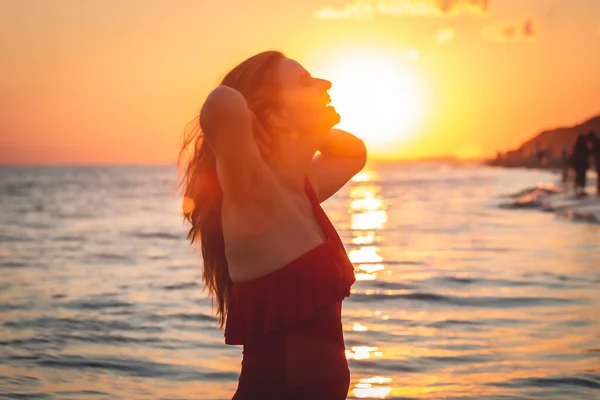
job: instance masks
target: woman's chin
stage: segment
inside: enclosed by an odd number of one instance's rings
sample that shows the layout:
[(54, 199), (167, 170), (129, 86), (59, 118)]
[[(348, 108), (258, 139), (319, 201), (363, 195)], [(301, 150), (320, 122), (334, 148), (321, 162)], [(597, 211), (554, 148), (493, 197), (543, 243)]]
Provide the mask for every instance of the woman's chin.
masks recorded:
[(326, 109), (326, 118), (328, 122), (330, 125), (329, 129), (333, 128), (333, 126), (337, 125), (341, 120), (341, 118), (333, 106), (327, 106)]

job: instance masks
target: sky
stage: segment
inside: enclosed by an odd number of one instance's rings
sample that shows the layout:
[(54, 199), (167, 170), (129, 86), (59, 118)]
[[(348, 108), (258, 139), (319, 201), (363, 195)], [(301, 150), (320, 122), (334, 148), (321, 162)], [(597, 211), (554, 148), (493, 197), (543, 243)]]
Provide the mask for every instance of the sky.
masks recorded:
[(425, 157), (488, 157), (514, 147), (543, 129), (578, 124), (600, 112), (600, 0), (307, 0), (301, 1), (249, 0), (85, 0), (0, 0), (0, 163), (43, 164), (117, 163), (122, 164), (171, 163), (176, 160), (186, 123), (196, 117), (205, 98), (230, 68), (257, 52), (276, 49), (299, 61), (314, 75), (332, 80), (331, 97), (343, 119), (339, 126), (364, 139), (373, 158), (411, 159)]

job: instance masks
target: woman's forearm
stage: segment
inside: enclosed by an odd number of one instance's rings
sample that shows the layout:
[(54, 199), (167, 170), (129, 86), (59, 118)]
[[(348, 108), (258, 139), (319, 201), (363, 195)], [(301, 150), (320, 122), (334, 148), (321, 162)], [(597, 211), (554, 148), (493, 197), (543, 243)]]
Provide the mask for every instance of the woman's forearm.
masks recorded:
[(366, 147), (363, 141), (359, 138), (345, 131), (337, 129), (333, 129), (324, 140), (319, 150), (322, 154), (333, 157), (350, 158), (357, 158), (366, 159)]
[(245, 143), (252, 139), (251, 124), (251, 116), (245, 99), (242, 94), (236, 90), (226, 86), (221, 85), (213, 90), (208, 96), (200, 112), (200, 125), (204, 136), (208, 144), (214, 151), (219, 152), (221, 148), (231, 147), (231, 144)]

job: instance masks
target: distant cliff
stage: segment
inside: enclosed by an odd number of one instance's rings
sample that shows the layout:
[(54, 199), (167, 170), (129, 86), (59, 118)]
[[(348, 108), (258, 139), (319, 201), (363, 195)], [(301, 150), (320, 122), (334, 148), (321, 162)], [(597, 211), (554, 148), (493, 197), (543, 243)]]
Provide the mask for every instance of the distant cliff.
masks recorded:
[(530, 153), (535, 153), (539, 147), (547, 149), (550, 153), (558, 155), (561, 151), (563, 146), (567, 146), (570, 149), (573, 145), (579, 133), (587, 134), (591, 130), (596, 132), (596, 134), (600, 135), (600, 114), (578, 125), (571, 127), (565, 127), (544, 131), (540, 133), (531, 139), (523, 143), (518, 150), (525, 154)]
[(570, 127), (562, 127), (541, 132), (525, 142), (519, 148), (503, 153), (499, 153), (496, 158), (487, 162), (489, 165), (493, 165), (511, 167), (559, 167), (562, 165), (561, 154), (564, 146), (570, 151), (577, 137), (581, 133), (586, 134), (590, 131), (595, 131), (597, 135), (600, 135), (600, 114), (580, 124)]

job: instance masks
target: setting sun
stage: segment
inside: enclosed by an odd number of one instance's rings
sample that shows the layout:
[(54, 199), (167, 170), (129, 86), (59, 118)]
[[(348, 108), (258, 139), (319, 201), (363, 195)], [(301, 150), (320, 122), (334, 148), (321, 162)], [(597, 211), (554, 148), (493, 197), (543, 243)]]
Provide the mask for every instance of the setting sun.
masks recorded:
[(342, 118), (338, 128), (350, 131), (365, 140), (370, 151), (376, 155), (386, 155), (392, 149), (412, 138), (423, 115), (423, 100), (422, 91), (414, 78), (410, 76), (397, 59), (380, 51), (355, 53), (340, 57), (330, 63), (324, 71), (333, 84), (330, 92), (334, 105)]

